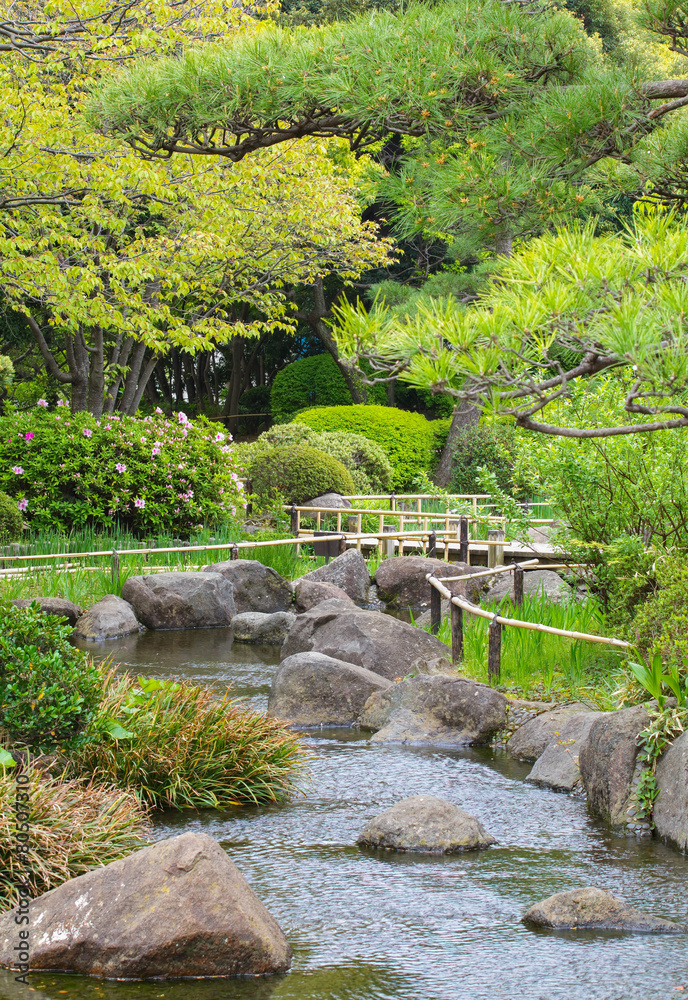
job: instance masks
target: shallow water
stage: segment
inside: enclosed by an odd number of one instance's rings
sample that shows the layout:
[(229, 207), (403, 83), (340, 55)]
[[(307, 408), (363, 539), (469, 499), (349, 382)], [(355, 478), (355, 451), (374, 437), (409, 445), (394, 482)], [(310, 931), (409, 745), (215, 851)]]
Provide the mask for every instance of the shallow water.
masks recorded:
[[(538, 1000), (654, 1000), (688, 993), (688, 938), (532, 932), (519, 923), (523, 912), (534, 902), (555, 892), (591, 884), (613, 891), (652, 913), (682, 922), (688, 919), (688, 858), (656, 843), (615, 837), (591, 821), (581, 800), (525, 785), (528, 767), (488, 751), (375, 746), (360, 733), (333, 729), (312, 735), (307, 740), (315, 754), (307, 796), (288, 806), (242, 810), (235, 813), (167, 814), (157, 819), (155, 838), (164, 838), (189, 829), (202, 830), (219, 840), (282, 926), (295, 952), (291, 973), (267, 979), (132, 983), (114, 983), (62, 975), (32, 973), (30, 990), (15, 985), (10, 974), (0, 972), (0, 996), (5, 1000), (155, 1000), (491, 1000), (495, 998)], [(117, 661), (129, 663), (136, 672), (166, 676), (181, 675), (222, 686), (234, 680), (233, 690), (264, 708), (277, 655), (275, 649), (232, 645), (228, 630), (150, 633), (112, 644)], [(402, 797), (424, 791), (446, 798), (475, 814), (499, 841), (491, 850), (446, 858), (375, 853), (355, 847), (356, 836), (367, 820)]]

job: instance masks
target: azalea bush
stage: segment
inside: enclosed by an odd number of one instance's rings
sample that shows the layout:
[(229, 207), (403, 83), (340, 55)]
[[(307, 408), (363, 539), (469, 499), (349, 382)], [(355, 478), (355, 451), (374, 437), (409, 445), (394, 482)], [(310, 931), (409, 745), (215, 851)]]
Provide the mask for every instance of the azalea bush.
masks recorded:
[(73, 415), (63, 406), (51, 411), (42, 399), (34, 409), (0, 418), (0, 489), (12, 497), (18, 509), (33, 528), (65, 531), (85, 527), (108, 528), (118, 525), (139, 534), (162, 531), (184, 533), (200, 523), (210, 527), (241, 516), (243, 499), (230, 436), (203, 418), (191, 422), (182, 412), (169, 419), (160, 411), (142, 418), (112, 415), (98, 419), (85, 412)]

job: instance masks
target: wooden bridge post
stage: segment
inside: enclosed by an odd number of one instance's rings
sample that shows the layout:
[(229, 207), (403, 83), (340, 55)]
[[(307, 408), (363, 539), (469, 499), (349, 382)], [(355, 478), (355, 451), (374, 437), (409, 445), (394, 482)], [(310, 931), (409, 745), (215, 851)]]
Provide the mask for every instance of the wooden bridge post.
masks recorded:
[(469, 559), (468, 525), (468, 517), (461, 517), (459, 525), (460, 547), (459, 558), (461, 562), (468, 563)]
[(120, 566), (121, 562), (119, 553), (113, 547), (112, 554), (112, 583), (114, 589), (118, 589), (120, 585)]
[(513, 586), (513, 598), (515, 606), (521, 606), (523, 602), (524, 586), (524, 570), (517, 564), (514, 569)]
[(438, 634), (441, 622), (441, 594), (431, 583), (431, 605), (430, 609), (431, 613), (431, 631), (434, 636)]
[(501, 674), (501, 637), (502, 627), (500, 623), (495, 620), (492, 620), (489, 627), (488, 634), (488, 680), (499, 682)]
[[(428, 544), (428, 554), (427, 552), (429, 558), (436, 558), (437, 542), (437, 538), (436, 534), (433, 530), (429, 535)], [(436, 591), (433, 587), (433, 593)]]
[(298, 537), (299, 531), (299, 523), (298, 512), (295, 504), (293, 504), (290, 511), (290, 527), (291, 533), (294, 537)]
[(230, 556), (230, 560), (235, 561), (239, 559), (239, 551), (236, 543), (232, 545)]
[(460, 663), (463, 658), (463, 609), (452, 603), (451, 608), (452, 651), (452, 660), (454, 664)]

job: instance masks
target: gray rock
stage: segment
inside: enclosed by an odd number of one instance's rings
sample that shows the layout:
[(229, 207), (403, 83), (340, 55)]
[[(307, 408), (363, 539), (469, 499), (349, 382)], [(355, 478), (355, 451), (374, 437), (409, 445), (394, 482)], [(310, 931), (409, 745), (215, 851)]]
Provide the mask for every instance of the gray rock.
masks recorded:
[(563, 727), (570, 718), (577, 713), (587, 713), (591, 710), (583, 703), (572, 703), (538, 715), (517, 730), (506, 745), (507, 752), (518, 759), (529, 761), (535, 761), (543, 754), (547, 747), (560, 733)]
[(670, 934), (685, 933), (686, 928), (682, 925), (649, 915), (630, 906), (611, 893), (595, 887), (586, 887), (553, 895), (531, 907), (523, 916), (523, 923), (531, 926), (563, 930), (586, 930), (619, 931), (654, 934)]
[(219, 573), (188, 571), (129, 577), (122, 588), (122, 597), (131, 603), (138, 618), (147, 627), (153, 629), (172, 629), (229, 626), (236, 613), (232, 584)]
[(688, 850), (688, 731), (675, 740), (658, 762), (656, 770), (656, 778), (659, 794), (654, 804), (653, 817), (657, 836), (684, 851)]
[(319, 568), (304, 575), (301, 580), (317, 582), (327, 582), (333, 584), (344, 591), (351, 600), (359, 604), (367, 603), (370, 580), (370, 575), (365, 560), (360, 552), (354, 548), (349, 550)]
[(593, 723), (587, 738), (581, 744), (579, 751), (579, 766), (583, 785), (586, 793), (589, 810), (614, 827), (623, 827), (628, 821), (628, 810), (634, 800), (632, 786), (638, 752), (637, 735), (648, 725), (649, 717), (644, 705), (604, 714)]
[(351, 726), (359, 716), (368, 698), (373, 692), (382, 691), (391, 686), (391, 682), (367, 669), (317, 652), (296, 653), (283, 660), (274, 676), (268, 703), (268, 713), (292, 725), (304, 727), (333, 725)]
[[(385, 559), (381, 562), (375, 574), (375, 579), (379, 598), (390, 606), (401, 608), (419, 608), (429, 605), (431, 597), (431, 587), (426, 578), (426, 574), (434, 572), (438, 578), (481, 572), (481, 567), (473, 567), (461, 562), (450, 563), (420, 556), (402, 556)], [(466, 597), (472, 601), (476, 601), (485, 578), (479, 578), (475, 581), (459, 581), (446, 585), (453, 595)]]
[(565, 722), (560, 731), (548, 745), (542, 755), (538, 758), (526, 780), (531, 783), (541, 787), (548, 787), (558, 791), (571, 792), (580, 782), (580, 772), (578, 764), (578, 757), (580, 745), (588, 736), (591, 726), (603, 713), (597, 712), (577, 712)]
[(78, 618), (73, 634), (81, 638), (94, 641), (98, 641), (116, 638), (140, 631), (141, 627), (130, 604), (115, 595), (110, 594), (105, 596)]
[(338, 493), (331, 492), (314, 498), (301, 505), (307, 507), (319, 507), (335, 509), (343, 509), (352, 507), (351, 501), (347, 500)]
[(448, 647), (433, 636), (412, 626), (379, 612), (360, 609), (344, 601), (326, 600), (298, 617), (287, 638), (281, 652), (282, 659), (299, 652), (314, 651), (356, 664), (392, 680), (409, 672), (414, 662), (419, 659), (431, 660), (441, 656), (449, 656)]
[[(572, 588), (553, 570), (524, 570), (524, 594), (532, 596), (543, 595), (556, 602), (560, 602), (572, 599), (574, 595)], [(513, 573), (505, 573), (499, 575), (493, 584), (484, 596), (483, 601), (496, 600), (501, 600), (507, 596), (513, 597)]]
[(232, 620), (233, 635), (234, 641), (257, 644), (282, 645), (290, 629), (296, 620), (296, 615), (288, 612), (278, 612), (270, 614), (265, 614), (258, 612), (245, 612), (235, 616)]
[(407, 852), (432, 853), (446, 854), (489, 847), (496, 842), (475, 817), (446, 801), (429, 795), (417, 795), (402, 800), (373, 819), (367, 824), (357, 839), (358, 845)]
[(236, 559), (205, 566), (203, 572), (219, 573), (233, 585), (235, 602), (237, 613), (252, 612), (272, 613), (291, 610), (293, 594), (290, 582), (281, 577), (274, 569), (265, 566), (256, 560), (246, 559)]
[[(257, 975), (287, 971), (291, 963), (291, 950), (283, 932), (219, 844), (206, 834), (189, 832), (158, 843), (68, 881), (31, 902), (30, 968), (72, 972), (87, 975), (126, 979)], [(0, 965), (12, 965), (17, 934), (13, 910), (0, 914)]]
[(78, 619), (83, 613), (83, 609), (70, 601), (59, 597), (35, 597), (30, 599), (20, 599), (12, 600), (11, 603), (18, 608), (27, 608), (33, 603), (38, 603), (42, 612), (46, 614), (61, 616), (66, 619), (69, 625), (75, 626)]
[(301, 578), (294, 585), (294, 591), (295, 605), (297, 612), (303, 612), (309, 610), (325, 600), (334, 599), (351, 601), (348, 595), (340, 588), (331, 583), (323, 581), (319, 582)]
[(383, 692), (371, 695), (358, 722), (362, 729), (378, 730), (371, 740), (377, 742), (401, 742), (460, 745), (476, 745), (488, 743), (494, 734), (505, 725), (507, 710), (507, 700), (502, 694), (485, 685), (461, 678), (444, 674), (419, 674), (413, 677), (405, 679)]

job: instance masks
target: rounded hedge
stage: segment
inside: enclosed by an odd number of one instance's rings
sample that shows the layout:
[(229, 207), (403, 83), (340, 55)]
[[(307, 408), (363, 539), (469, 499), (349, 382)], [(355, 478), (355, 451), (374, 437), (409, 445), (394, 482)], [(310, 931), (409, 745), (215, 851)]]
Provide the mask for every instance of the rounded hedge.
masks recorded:
[(341, 432), (314, 432), (304, 424), (294, 423), (285, 426), (306, 430), (312, 435), (308, 443), (340, 461), (349, 472), (354, 483), (356, 493), (365, 494), (373, 494), (391, 491), (394, 478), (394, 470), (386, 454), (380, 445), (360, 434)]
[(330, 406), (352, 404), (351, 395), (339, 367), (329, 353), (300, 359), (286, 366), (274, 379), (271, 391), (270, 400), (271, 413), (275, 422), (290, 420), (298, 411), (311, 406)]
[(513, 426), (501, 424), (477, 424), (463, 428), (453, 445), (450, 490), (455, 493), (480, 493), (485, 492), (480, 483), (479, 468), (486, 468), (495, 474), (498, 485), (505, 492), (520, 496), (520, 491), (514, 486), (514, 472), (517, 455), (517, 432)]
[(310, 446), (297, 444), (267, 449), (254, 457), (250, 465), (250, 476), (254, 493), (262, 503), (280, 495), (288, 502), (300, 505), (313, 498), (329, 492), (351, 494), (355, 492), (354, 484), (351, 476), (343, 464), (324, 452)]
[(20, 537), (23, 527), (23, 519), (18, 506), (18, 502), (14, 500), (6, 493), (0, 491), (0, 544), (14, 541)]
[(300, 413), (294, 418), (294, 422), (303, 423), (317, 431), (344, 432), (360, 434), (379, 445), (390, 460), (394, 471), (392, 488), (399, 491), (412, 489), (414, 478), (422, 472), (431, 472), (435, 463), (437, 452), (444, 444), (450, 425), (450, 419), (431, 421), (419, 414), (379, 405), (352, 405), (313, 408)]

